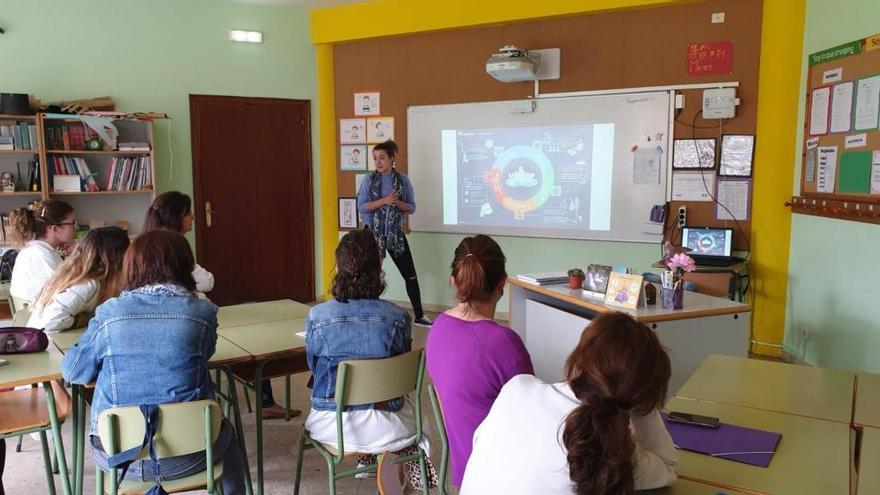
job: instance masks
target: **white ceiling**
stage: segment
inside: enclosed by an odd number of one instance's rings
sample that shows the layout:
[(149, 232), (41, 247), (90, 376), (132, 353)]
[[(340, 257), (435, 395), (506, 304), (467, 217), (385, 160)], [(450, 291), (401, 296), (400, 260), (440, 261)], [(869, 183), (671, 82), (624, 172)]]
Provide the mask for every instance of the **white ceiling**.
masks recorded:
[(329, 7), (346, 4), (361, 3), (369, 0), (230, 0), (237, 3), (244, 3), (270, 5), (281, 5), (305, 7), (311, 9)]

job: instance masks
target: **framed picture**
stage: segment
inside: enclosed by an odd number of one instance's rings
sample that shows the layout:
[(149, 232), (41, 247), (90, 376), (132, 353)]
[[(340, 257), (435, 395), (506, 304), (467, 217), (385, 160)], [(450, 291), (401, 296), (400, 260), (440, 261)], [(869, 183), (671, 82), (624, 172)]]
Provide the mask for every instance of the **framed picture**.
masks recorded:
[(394, 117), (378, 117), (376, 118), (369, 118), (366, 120), (367, 130), (367, 143), (380, 143), (390, 139), (394, 139)]
[(340, 197), (338, 200), (338, 225), (339, 229), (345, 229), (349, 230), (358, 228), (357, 199), (354, 197)]
[(722, 135), (719, 171), (719, 176), (740, 177), (751, 177), (754, 157), (755, 143), (755, 135)]
[(340, 131), (340, 144), (366, 144), (366, 120), (362, 118), (354, 118), (352, 119), (340, 119), (339, 123)]
[(674, 139), (673, 144), (673, 169), (715, 169), (715, 156), (716, 138), (707, 138), (691, 139)]
[(354, 95), (354, 116), (375, 116), (380, 115), (380, 92), (356, 92)]
[(367, 164), (368, 160), (367, 153), (367, 149), (366, 145), (340, 145), (340, 169), (344, 171), (363, 171), (367, 169)]
[(617, 306), (635, 310), (638, 306), (643, 282), (643, 277), (639, 275), (611, 272), (609, 278), (607, 290), (605, 294), (605, 304)]
[(609, 277), (612, 270), (611, 266), (604, 265), (590, 264), (587, 269), (583, 288), (587, 291), (605, 295)]

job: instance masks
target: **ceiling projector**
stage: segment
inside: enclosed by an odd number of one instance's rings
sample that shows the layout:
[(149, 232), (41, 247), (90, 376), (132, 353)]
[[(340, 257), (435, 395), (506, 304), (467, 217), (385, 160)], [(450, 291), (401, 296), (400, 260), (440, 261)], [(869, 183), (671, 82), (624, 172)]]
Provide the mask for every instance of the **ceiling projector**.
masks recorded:
[(486, 65), (486, 72), (498, 81), (505, 82), (511, 82), (532, 81), (537, 78), (536, 73), (540, 57), (540, 54), (523, 50), (512, 45), (506, 45), (500, 49), (498, 53), (492, 54)]

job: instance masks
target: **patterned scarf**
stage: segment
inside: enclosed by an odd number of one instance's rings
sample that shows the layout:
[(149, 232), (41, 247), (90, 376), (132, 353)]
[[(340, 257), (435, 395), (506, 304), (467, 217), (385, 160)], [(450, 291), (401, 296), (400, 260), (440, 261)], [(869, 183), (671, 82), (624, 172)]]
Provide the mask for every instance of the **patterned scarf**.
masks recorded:
[[(379, 244), (383, 257), (386, 249), (395, 257), (403, 253), (405, 240), (402, 226), (404, 214), (400, 209), (390, 206), (383, 206), (372, 212), (371, 229)], [(370, 174), (370, 200), (374, 201), (382, 198), (382, 173), (375, 171)], [(392, 169), (392, 189), (397, 192), (398, 201), (407, 201), (400, 174)]]

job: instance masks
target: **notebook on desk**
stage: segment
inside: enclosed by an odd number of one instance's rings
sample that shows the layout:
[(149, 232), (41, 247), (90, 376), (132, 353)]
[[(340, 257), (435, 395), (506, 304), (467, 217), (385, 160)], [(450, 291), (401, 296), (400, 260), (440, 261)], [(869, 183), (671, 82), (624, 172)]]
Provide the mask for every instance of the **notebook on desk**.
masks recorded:
[(662, 413), (663, 419), (676, 448), (695, 452), (761, 467), (768, 467), (781, 438), (781, 434), (723, 423), (716, 428), (710, 428), (668, 421), (666, 413)]
[(740, 258), (732, 256), (732, 243), (733, 229), (713, 227), (683, 227), (681, 235), (681, 246), (691, 250), (687, 254), (696, 261), (696, 265), (726, 267), (744, 261)]

